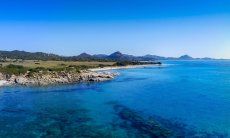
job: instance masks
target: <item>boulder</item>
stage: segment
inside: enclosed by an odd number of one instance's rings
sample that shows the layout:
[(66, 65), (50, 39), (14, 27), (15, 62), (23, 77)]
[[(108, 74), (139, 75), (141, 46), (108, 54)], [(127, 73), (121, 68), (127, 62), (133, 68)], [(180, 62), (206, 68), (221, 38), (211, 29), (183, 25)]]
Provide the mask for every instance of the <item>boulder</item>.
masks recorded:
[(27, 78), (20, 76), (15, 79), (15, 83), (23, 85), (27, 85), (29, 82)]
[(15, 75), (11, 75), (8, 80), (9, 82), (13, 84), (17, 82), (16, 81), (17, 76)]

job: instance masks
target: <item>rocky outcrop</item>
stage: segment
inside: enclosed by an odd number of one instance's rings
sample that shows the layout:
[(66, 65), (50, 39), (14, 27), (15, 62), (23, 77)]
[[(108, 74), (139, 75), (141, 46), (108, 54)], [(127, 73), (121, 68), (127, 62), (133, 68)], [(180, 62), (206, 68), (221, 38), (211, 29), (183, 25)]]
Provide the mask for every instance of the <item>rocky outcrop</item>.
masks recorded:
[(119, 74), (115, 73), (109, 72), (96, 72), (85, 70), (79, 73), (73, 72), (64, 72), (66, 71), (60, 72), (51, 71), (49, 72), (40, 72), (31, 74), (30, 75), (28, 71), (26, 74), (18, 76), (12, 75), (11, 76), (3, 75), (1, 72), (0, 76), (0, 80), (1, 80), (8, 83), (6, 84), (14, 84), (30, 86), (31, 85), (35, 85), (40, 86), (52, 84), (64, 84), (80, 82), (95, 82), (106, 81), (112, 79)]

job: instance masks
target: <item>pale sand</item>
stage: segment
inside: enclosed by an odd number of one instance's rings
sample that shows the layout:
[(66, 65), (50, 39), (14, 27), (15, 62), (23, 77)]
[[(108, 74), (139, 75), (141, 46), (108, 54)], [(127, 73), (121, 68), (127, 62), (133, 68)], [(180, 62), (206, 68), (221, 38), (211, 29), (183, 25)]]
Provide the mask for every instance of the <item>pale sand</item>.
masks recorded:
[(113, 70), (122, 69), (137, 68), (142, 68), (152, 66), (159, 67), (162, 65), (155, 65), (151, 64), (149, 65), (135, 65), (121, 66), (108, 67), (98, 68), (93, 68), (88, 70), (93, 71), (100, 71)]

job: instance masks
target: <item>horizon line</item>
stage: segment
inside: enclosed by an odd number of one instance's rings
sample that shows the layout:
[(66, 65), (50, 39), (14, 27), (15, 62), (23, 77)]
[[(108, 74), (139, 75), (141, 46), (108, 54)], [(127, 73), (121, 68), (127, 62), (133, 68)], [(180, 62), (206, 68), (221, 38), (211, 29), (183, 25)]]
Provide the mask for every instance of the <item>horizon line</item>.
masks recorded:
[(151, 53), (147, 54), (141, 55), (128, 54), (121, 52), (118, 50), (109, 54), (102, 53), (96, 54), (92, 54), (85, 51), (84, 52), (80, 52), (80, 54), (74, 55), (63, 55), (53, 52), (38, 51), (34, 51), (18, 50), (1, 50), (0, 48), (0, 51), (12, 52), (15, 51), (23, 52), (36, 53), (54, 54), (55, 55), (65, 57), (71, 57), (78, 56), (85, 53), (86, 54), (93, 56), (96, 55), (106, 55), (108, 56), (114, 53), (119, 52), (125, 55), (128, 55), (138, 57), (146, 56), (148, 55), (161, 57), (166, 58), (179, 58), (183, 56), (189, 56), (195, 59), (202, 59), (206, 58), (219, 60), (230, 60), (230, 59), (226, 58), (216, 58), (204, 56), (205, 57), (194, 57), (188, 54), (183, 54), (179, 56), (163, 56), (155, 54), (149, 54)]

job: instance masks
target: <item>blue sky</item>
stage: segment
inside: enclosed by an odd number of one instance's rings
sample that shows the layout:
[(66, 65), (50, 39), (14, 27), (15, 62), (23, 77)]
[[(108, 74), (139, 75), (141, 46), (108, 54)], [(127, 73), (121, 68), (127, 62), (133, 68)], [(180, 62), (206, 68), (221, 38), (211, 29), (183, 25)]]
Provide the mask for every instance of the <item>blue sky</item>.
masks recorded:
[(93, 54), (103, 53), (108, 54), (118, 50), (124, 53), (137, 55), (154, 54), (164, 56), (179, 56), (184, 54), (188, 54), (195, 57), (203, 57), (230, 58), (230, 0), (134, 0), (0, 0), (0, 50), (14, 50), (39, 51), (59, 54), (62, 55), (76, 55), (82, 52)]

